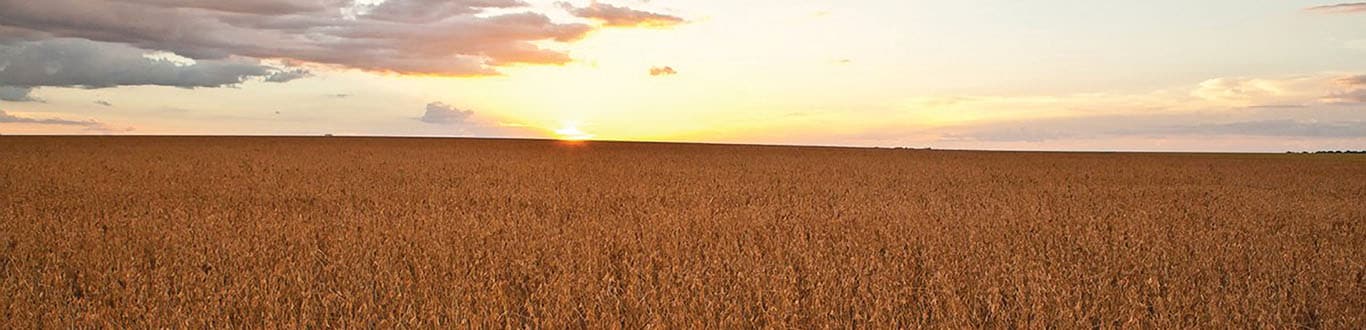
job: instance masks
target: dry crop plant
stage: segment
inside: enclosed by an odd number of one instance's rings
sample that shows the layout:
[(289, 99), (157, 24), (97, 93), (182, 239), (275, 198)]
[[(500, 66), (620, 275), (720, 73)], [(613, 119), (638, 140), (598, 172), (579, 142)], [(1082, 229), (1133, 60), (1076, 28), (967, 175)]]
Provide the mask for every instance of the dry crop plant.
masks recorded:
[(1356, 155), (1267, 155), (1019, 153), (496, 140), (315, 138), (4, 137), (0, 139), (0, 322), (6, 327), (375, 327), (581, 328), (918, 327), (1259, 327), (1366, 328), (1366, 159)]

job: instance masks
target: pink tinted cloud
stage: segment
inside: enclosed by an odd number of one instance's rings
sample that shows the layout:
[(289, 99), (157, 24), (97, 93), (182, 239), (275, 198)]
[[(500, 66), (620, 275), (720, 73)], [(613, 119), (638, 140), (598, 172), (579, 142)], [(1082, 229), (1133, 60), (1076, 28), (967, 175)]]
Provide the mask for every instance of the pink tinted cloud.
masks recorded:
[[(0, 0), (0, 42), (57, 38), (76, 38), (131, 45), (140, 49), (167, 51), (198, 60), (238, 57), (292, 60), (366, 70), (407, 74), (462, 76), (497, 75), (499, 66), (518, 64), (557, 65), (572, 61), (566, 53), (537, 46), (542, 41), (570, 42), (586, 36), (594, 27), (584, 24), (558, 23), (515, 0), (390, 0), (378, 5), (359, 5), (347, 0), (246, 0), (240, 1), (176, 0)], [(527, 8), (521, 13), (485, 15), (488, 8)]]
[(669, 66), (665, 66), (661, 67), (652, 67), (649, 72), (651, 76), (663, 76), (674, 75), (678, 72), (673, 68)]
[(585, 7), (577, 7), (561, 1), (560, 6), (576, 16), (601, 22), (604, 26), (615, 27), (667, 27), (685, 23), (684, 19), (679, 17), (606, 4), (596, 2)]
[(1354, 3), (1343, 3), (1310, 7), (1305, 10), (1309, 11), (1328, 13), (1361, 13), (1366, 12), (1366, 2), (1356, 2)]

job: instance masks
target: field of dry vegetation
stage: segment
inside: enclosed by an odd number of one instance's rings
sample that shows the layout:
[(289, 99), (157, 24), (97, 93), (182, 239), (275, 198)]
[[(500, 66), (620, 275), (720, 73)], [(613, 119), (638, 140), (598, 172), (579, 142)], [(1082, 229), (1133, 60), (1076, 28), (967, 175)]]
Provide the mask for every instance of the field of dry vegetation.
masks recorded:
[(1366, 156), (964, 152), (950, 151), (451, 139), (146, 137), (24, 137), (0, 136), (0, 328), (113, 326), (137, 328), (200, 327), (675, 328), (964, 328), (1187, 327), (1364, 328), (1366, 320)]

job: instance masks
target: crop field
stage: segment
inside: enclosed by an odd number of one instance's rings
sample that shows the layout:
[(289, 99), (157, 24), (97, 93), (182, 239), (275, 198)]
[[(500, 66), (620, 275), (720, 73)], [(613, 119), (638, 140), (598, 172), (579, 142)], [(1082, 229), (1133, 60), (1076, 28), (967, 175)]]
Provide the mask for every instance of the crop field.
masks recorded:
[(0, 328), (404, 327), (441, 328), (1113, 328), (1362, 328), (1366, 315), (1366, 155), (1046, 153), (462, 139), (220, 137), (28, 137), (0, 136)]

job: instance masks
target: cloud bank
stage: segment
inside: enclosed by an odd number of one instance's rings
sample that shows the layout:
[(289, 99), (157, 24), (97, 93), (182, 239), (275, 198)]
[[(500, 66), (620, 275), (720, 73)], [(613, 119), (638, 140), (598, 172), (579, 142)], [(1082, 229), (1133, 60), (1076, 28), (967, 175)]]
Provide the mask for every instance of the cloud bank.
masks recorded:
[[(886, 112), (879, 112), (882, 121), (842, 132), (793, 137), (821, 141), (845, 141), (863, 145), (930, 145), (938, 147), (1051, 149), (1060, 146), (1079, 146), (1101, 150), (1109, 148), (1191, 150), (1209, 148), (1220, 143), (1233, 143), (1213, 148), (1243, 148), (1247, 150), (1269, 150), (1326, 143), (1349, 144), (1366, 141), (1366, 121), (1361, 118), (1366, 105), (1366, 75), (1328, 72), (1317, 74), (1271, 77), (1225, 77), (1144, 93), (1092, 93), (1053, 95), (950, 95), (912, 98)], [(782, 128), (790, 131), (817, 130), (830, 125), (817, 114), (813, 119), (793, 119), (794, 125)], [(1250, 146), (1229, 141), (1259, 141), (1263, 146)]]
[(177, 63), (167, 59), (149, 58), (144, 50), (121, 44), (96, 42), (83, 39), (61, 38), (38, 41), (24, 41), (0, 46), (0, 85), (22, 88), (43, 87), (66, 87), (99, 88), (133, 85), (149, 85), (170, 86), (183, 88), (216, 87), (238, 84), (255, 77), (281, 82), (299, 78), (298, 73), (260, 64), (258, 61), (242, 59), (212, 60), (201, 60), (191, 64)]
[[(234, 61), (233, 58), (283, 59), (374, 71), (414, 74), (459, 76), (497, 75), (499, 66), (519, 64), (557, 65), (571, 61), (567, 53), (538, 46), (543, 41), (569, 42), (583, 37), (593, 29), (590, 25), (552, 22), (545, 14), (532, 12), (530, 6), (517, 0), (389, 0), (373, 6), (348, 0), (224, 1), (194, 0), (0, 0), (0, 41), (76, 38), (120, 44), (147, 50), (167, 51), (199, 61)], [(500, 9), (500, 14), (488, 14), (487, 9)], [(259, 71), (234, 71), (253, 75)], [(219, 70), (242, 70), (239, 66)]]
[(1165, 129), (1156, 129), (1158, 133), (1217, 135), (1233, 135), (1283, 137), (1316, 137), (1339, 138), (1366, 138), (1366, 122), (1360, 121), (1346, 121), (1324, 122), (1308, 120), (1274, 119), (1266, 120), (1176, 126)]

